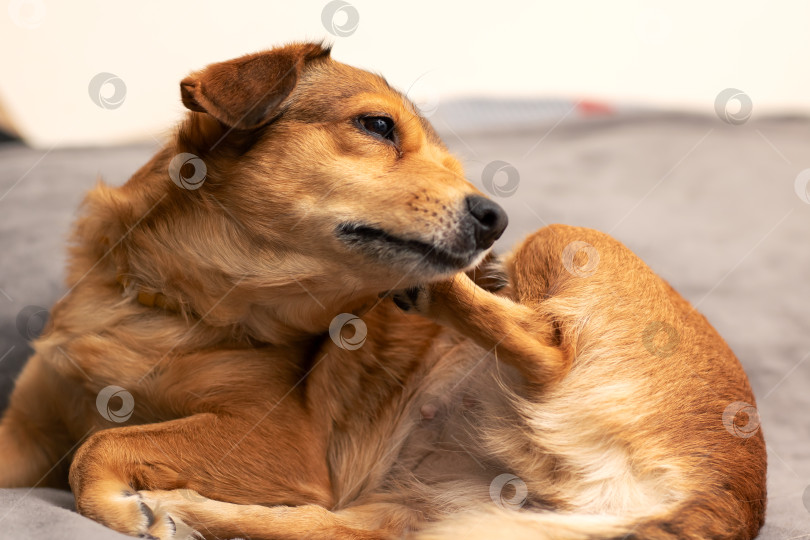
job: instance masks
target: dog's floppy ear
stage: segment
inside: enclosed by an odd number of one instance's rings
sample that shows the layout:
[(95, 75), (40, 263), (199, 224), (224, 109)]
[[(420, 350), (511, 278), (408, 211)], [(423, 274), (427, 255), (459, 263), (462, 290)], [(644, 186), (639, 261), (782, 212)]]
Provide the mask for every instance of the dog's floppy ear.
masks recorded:
[(213, 64), (198, 72), (192, 74), (181, 81), (181, 96), (184, 104), (189, 110), (207, 113), (230, 127), (241, 129), (251, 129), (261, 126), (273, 117), (278, 107), (293, 90), (304, 65), (311, 60), (328, 56), (331, 50), (317, 43), (291, 44), (290, 45), (220, 63)]

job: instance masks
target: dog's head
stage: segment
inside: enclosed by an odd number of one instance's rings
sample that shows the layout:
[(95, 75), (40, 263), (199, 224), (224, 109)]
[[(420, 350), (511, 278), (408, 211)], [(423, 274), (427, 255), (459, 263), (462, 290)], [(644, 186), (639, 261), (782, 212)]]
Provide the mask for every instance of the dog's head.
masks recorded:
[[(353, 274), (380, 290), (448, 276), (477, 264), (507, 226), (506, 214), (497, 204), (482, 196), (465, 178), (461, 166), (409, 100), (388, 85), (382, 77), (331, 60), (328, 50), (316, 44), (296, 44), (209, 66), (181, 82), (184, 105), (215, 120), (225, 129), (221, 135), (196, 139), (190, 151), (205, 162), (214, 178), (200, 190), (208, 190), (256, 237), (284, 252), (317, 259), (339, 275)], [(240, 158), (226, 167), (216, 163), (219, 146), (233, 144), (243, 148)]]
[[(464, 179), (462, 168), (411, 102), (376, 75), (334, 61), (321, 44), (295, 44), (209, 66), (181, 81), (182, 102), (191, 110), (172, 141), (119, 191), (101, 187), (88, 198), (92, 210), (77, 232), (84, 244), (97, 246), (91, 256), (98, 258), (111, 244), (117, 274), (126, 276), (129, 289), (159, 293), (219, 324), (255, 320), (251, 327), (272, 326), (272, 318), (294, 328), (317, 328), (357, 298), (447, 277), (479, 263), (508, 224), (504, 211)], [(77, 264), (77, 275), (95, 263)]]

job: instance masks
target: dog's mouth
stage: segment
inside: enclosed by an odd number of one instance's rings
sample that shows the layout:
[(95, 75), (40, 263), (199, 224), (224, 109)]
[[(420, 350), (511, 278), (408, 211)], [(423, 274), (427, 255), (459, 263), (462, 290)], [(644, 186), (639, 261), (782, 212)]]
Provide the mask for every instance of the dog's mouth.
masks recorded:
[(350, 247), (359, 250), (384, 262), (406, 262), (426, 264), (443, 271), (457, 271), (466, 268), (475, 262), (481, 251), (476, 249), (464, 254), (454, 253), (438, 245), (419, 240), (403, 238), (387, 232), (379, 228), (367, 225), (354, 223), (343, 223), (336, 228), (337, 237)]

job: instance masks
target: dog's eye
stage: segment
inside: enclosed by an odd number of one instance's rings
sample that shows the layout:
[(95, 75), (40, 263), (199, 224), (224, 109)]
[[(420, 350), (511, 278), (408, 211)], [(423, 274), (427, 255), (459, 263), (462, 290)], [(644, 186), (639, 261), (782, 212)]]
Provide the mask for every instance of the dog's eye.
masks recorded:
[(359, 123), (363, 129), (372, 134), (383, 138), (390, 141), (395, 142), (394, 122), (391, 118), (383, 116), (365, 116), (358, 119)]

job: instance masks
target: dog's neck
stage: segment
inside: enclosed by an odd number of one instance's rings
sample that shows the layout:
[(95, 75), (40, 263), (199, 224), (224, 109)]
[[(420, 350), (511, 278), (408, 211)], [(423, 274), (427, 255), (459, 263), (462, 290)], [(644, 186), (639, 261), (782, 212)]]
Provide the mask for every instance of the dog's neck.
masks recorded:
[(239, 334), (246, 335), (258, 342), (274, 344), (284, 344), (327, 331), (331, 320), (340, 313), (350, 313), (361, 316), (381, 300), (375, 294), (337, 300), (333, 303), (328, 304), (301, 296), (277, 305), (242, 303), (243, 310), (240, 314), (230, 305), (225, 304), (225, 309), (218, 310), (216, 305), (204, 312), (192, 302), (139, 286), (131, 281), (122, 278), (117, 281), (123, 289), (125, 295), (146, 308), (159, 310), (186, 320), (196, 325), (202, 323), (217, 327), (235, 327)]
[(236, 333), (248, 336), (255, 341), (280, 345), (296, 341), (327, 331), (333, 318), (341, 313), (351, 313), (361, 315), (381, 300), (373, 293), (357, 294), (350, 296), (333, 290), (330, 295), (321, 290), (318, 299), (298, 282), (293, 281), (286, 286), (276, 286), (276, 296), (269, 291), (259, 291), (249, 285), (244, 287), (241, 279), (228, 289), (215, 292), (209, 289), (203, 294), (204, 287), (189, 282), (168, 284), (164, 292), (153, 286), (146, 286), (118, 274), (117, 280), (125, 295), (145, 307), (163, 311), (186, 320), (195, 325), (202, 324), (220, 328), (233, 327)]
[[(195, 324), (233, 330), (233, 334), (246, 335), (262, 343), (285, 344), (327, 331), (332, 318), (343, 312), (358, 312), (377, 301), (377, 292), (354, 283), (342, 283), (338, 269), (298, 256), (293, 264), (283, 258), (274, 263), (267, 255), (279, 251), (268, 245), (262, 260), (246, 247), (201, 231), (226, 229), (228, 219), (220, 215), (221, 222), (214, 222), (211, 215), (184, 214), (177, 208), (186, 208), (175, 198), (184, 196), (180, 190), (171, 191), (175, 186), (154, 171), (165, 171), (171, 152), (162, 152), (147, 164), (121, 189), (100, 185), (89, 193), (85, 201), (85, 212), (78, 222), (74, 237), (68, 283), (71, 287), (88, 278), (107, 285), (111, 293), (124, 296), (151, 309), (158, 309)], [(306, 275), (301, 274), (301, 268), (306, 268)], [(239, 238), (234, 232), (229, 238)]]

